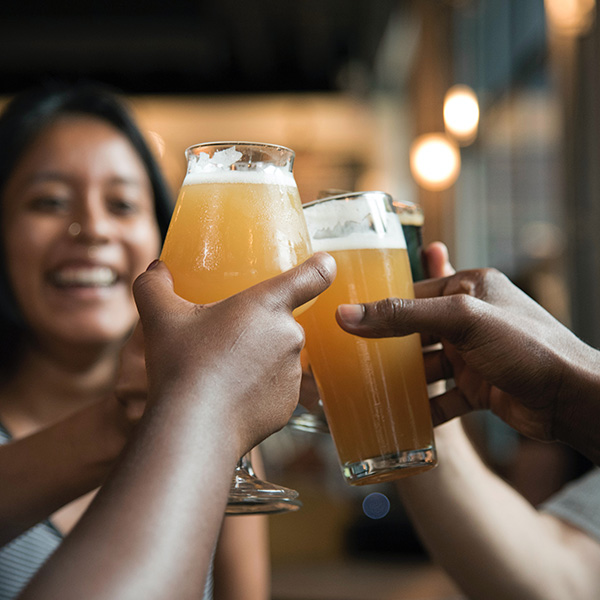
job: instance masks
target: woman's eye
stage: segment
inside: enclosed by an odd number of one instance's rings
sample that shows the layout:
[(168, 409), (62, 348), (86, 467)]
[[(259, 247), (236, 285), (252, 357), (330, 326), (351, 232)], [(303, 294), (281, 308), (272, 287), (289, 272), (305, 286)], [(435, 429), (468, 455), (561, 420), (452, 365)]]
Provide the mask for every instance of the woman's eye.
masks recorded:
[(54, 196), (41, 196), (33, 199), (30, 203), (30, 208), (36, 211), (51, 213), (60, 212), (65, 212), (69, 210), (69, 201), (65, 198)]
[(114, 214), (121, 215), (127, 215), (134, 214), (138, 211), (138, 207), (136, 202), (130, 200), (124, 199), (112, 199), (109, 204), (111, 210)]

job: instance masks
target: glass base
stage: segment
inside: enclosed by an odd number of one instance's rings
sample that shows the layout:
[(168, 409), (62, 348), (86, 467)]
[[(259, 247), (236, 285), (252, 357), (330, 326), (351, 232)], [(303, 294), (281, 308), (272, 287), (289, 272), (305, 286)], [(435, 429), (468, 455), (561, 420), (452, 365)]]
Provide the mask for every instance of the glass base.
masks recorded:
[(434, 446), (430, 446), (425, 448), (389, 454), (356, 462), (342, 464), (342, 471), (345, 478), (351, 485), (365, 485), (385, 482), (417, 474), (435, 467), (437, 463), (437, 458)]
[(254, 500), (247, 498), (240, 503), (228, 503), (225, 514), (230, 515), (268, 514), (278, 514), (297, 511), (302, 507), (302, 502), (298, 500), (284, 499), (285, 498), (275, 499), (270, 499), (266, 501)]
[(229, 515), (256, 514), (270, 514), (297, 511), (303, 504), (298, 500), (298, 491), (264, 481), (242, 469), (238, 468), (235, 472), (225, 513)]

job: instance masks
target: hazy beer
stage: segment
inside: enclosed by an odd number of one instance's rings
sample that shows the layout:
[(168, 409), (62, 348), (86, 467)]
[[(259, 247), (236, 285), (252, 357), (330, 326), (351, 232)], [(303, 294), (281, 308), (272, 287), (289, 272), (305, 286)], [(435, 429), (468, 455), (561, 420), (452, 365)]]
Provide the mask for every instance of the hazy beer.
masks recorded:
[[(203, 158), (201, 152), (191, 157), (187, 174), (182, 185), (161, 256), (173, 275), (175, 290), (183, 298), (196, 303), (207, 303), (228, 297), (259, 282), (285, 271), (306, 260), (312, 253), (296, 184), (291, 171), (276, 167), (254, 170), (219, 168), (236, 157), (235, 148), (227, 155), (215, 153), (212, 158)], [(197, 152), (198, 148), (192, 148), (187, 152)]]
[(335, 281), (299, 319), (305, 329), (307, 351), (345, 477), (352, 484), (377, 483), (432, 468), (436, 462), (431, 420), (420, 340), (418, 334), (401, 338), (365, 339), (344, 332), (336, 323), (335, 314), (338, 304), (368, 302), (388, 297), (414, 298), (410, 266), (399, 216), (393, 209), (390, 196), (378, 191), (330, 198), (305, 205), (304, 211), (314, 250), (326, 250), (336, 258), (337, 274)]
[[(291, 268), (307, 259), (312, 252), (296, 184), (292, 172), (294, 153), (287, 148), (265, 144), (231, 142), (198, 145), (187, 149), (188, 170), (178, 197), (161, 256), (173, 274), (175, 292), (187, 300), (197, 303), (207, 303), (220, 300)], [(302, 504), (296, 500), (298, 492), (255, 478), (248, 455), (239, 461), (235, 471), (226, 512), (232, 514), (283, 512), (296, 509)]]

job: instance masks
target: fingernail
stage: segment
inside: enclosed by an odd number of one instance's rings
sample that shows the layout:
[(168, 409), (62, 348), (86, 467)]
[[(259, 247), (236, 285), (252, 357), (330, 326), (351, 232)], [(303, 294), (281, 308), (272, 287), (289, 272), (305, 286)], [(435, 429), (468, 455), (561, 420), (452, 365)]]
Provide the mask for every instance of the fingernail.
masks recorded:
[(354, 326), (358, 325), (363, 319), (365, 313), (363, 305), (359, 304), (343, 304), (339, 305), (337, 310), (340, 317), (345, 323), (349, 325)]
[(149, 264), (146, 270), (147, 271), (151, 270), (156, 267), (159, 263), (160, 262), (159, 259), (155, 259)]

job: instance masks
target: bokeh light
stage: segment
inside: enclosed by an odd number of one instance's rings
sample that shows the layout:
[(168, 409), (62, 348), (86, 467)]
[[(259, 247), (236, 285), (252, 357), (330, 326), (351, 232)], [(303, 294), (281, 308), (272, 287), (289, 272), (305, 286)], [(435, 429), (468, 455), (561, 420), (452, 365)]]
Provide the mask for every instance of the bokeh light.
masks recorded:
[(390, 500), (383, 494), (378, 492), (374, 492), (365, 497), (362, 504), (365, 515), (372, 519), (380, 519), (384, 517), (389, 513), (390, 507)]
[(410, 151), (410, 166), (413, 177), (423, 188), (434, 191), (440, 191), (448, 188), (454, 184), (460, 172), (461, 161), (458, 145), (445, 134), (439, 133), (421, 135), (413, 141)]
[(595, 16), (595, 0), (545, 0), (544, 3), (547, 17), (550, 28), (559, 33), (569, 35), (579, 35), (588, 31), (593, 23)]
[(450, 88), (445, 95), (443, 111), (444, 121), (447, 132), (453, 136), (461, 145), (466, 145), (472, 143), (477, 135), (480, 113), (479, 104), (476, 93), (468, 86), (459, 84)]

